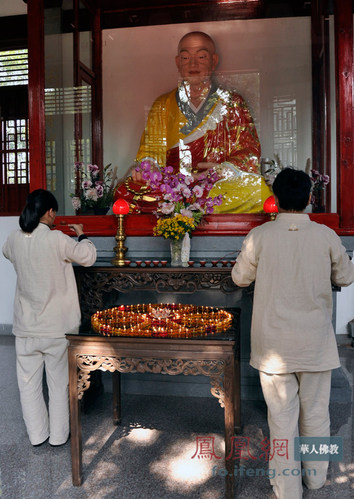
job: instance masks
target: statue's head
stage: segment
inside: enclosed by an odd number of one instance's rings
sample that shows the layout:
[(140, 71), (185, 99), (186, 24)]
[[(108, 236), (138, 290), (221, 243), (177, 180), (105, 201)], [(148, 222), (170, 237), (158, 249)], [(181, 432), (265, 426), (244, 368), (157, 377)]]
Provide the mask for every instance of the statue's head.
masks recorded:
[(182, 78), (190, 83), (191, 85), (205, 82), (209, 80), (217, 65), (218, 59), (214, 42), (210, 36), (202, 32), (192, 32), (183, 36), (178, 45), (178, 52), (175, 59), (178, 70)]

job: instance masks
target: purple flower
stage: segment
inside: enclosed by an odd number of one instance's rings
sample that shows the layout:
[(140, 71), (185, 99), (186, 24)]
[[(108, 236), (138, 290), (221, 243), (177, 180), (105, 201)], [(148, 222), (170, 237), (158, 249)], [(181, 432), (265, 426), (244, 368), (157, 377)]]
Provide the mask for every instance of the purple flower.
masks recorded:
[(96, 187), (95, 188), (97, 193), (97, 197), (99, 198), (103, 197), (104, 193), (104, 189), (102, 185), (100, 184), (96, 185)]
[(88, 169), (94, 179), (95, 178), (98, 176), (99, 172), (99, 168), (98, 166), (94, 164), (94, 165), (89, 164), (88, 167)]
[(214, 197), (214, 205), (219, 206), (222, 204), (223, 200), (223, 198), (221, 194), (217, 195), (219, 196)]
[(85, 190), (91, 188), (92, 184), (91, 180), (90, 180), (87, 179), (82, 182), (82, 188)]
[(74, 164), (76, 172), (77, 171), (82, 171), (83, 163), (81, 162), (75, 162)]

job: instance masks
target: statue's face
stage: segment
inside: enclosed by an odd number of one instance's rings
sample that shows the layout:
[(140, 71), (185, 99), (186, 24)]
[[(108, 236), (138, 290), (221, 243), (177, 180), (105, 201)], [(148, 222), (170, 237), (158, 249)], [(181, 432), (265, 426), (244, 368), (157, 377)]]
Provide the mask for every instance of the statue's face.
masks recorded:
[(192, 84), (198, 84), (208, 81), (216, 66), (218, 61), (218, 57), (213, 44), (210, 40), (200, 35), (192, 34), (184, 38), (180, 43), (178, 49), (178, 54), (175, 59), (178, 70), (182, 78)]

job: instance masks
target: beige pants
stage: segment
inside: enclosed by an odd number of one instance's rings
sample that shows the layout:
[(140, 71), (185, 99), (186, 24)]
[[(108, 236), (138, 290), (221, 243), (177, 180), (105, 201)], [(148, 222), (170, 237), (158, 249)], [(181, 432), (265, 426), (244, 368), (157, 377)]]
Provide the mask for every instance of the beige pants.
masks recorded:
[[(63, 338), (16, 337), (17, 374), (20, 397), (23, 415), (30, 441), (34, 445), (41, 443), (49, 437), (49, 443), (55, 445), (63, 444), (68, 439), (69, 433), (68, 375), (67, 340)], [(43, 394), (43, 373), (45, 367), (49, 398), (48, 411)]]
[(279, 456), (275, 451), (273, 458), (269, 460), (270, 476), (275, 476), (270, 480), (277, 499), (302, 499), (302, 480), (309, 489), (316, 489), (322, 487), (325, 483), (328, 466), (328, 461), (306, 461), (302, 463), (294, 460), (294, 438), (298, 436), (319, 437), (330, 437), (329, 402), (331, 379), (331, 371), (322, 372), (305, 372), (286, 374), (268, 374), (260, 371), (260, 378), (264, 396), (268, 409), (268, 421), (270, 432), (270, 441), (273, 448), (273, 439), (279, 439), (288, 440), (288, 458)]

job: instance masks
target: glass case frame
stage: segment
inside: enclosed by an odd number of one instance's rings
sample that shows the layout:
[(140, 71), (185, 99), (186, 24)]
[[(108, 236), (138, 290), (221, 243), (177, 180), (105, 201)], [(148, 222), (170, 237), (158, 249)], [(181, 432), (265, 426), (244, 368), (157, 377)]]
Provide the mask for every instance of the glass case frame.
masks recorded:
[[(336, 110), (337, 118), (336, 126), (337, 144), (337, 213), (312, 214), (312, 218), (328, 225), (343, 235), (354, 235), (354, 225), (353, 114), (353, 23), (352, 2), (348, 0), (339, 0), (334, 6), (335, 43)], [(30, 190), (46, 186), (45, 163), (44, 69), (43, 61), (44, 45), (44, 0), (28, 0), (29, 85), (29, 101), (31, 169)], [(319, 97), (313, 101), (313, 138), (314, 164), (321, 165), (321, 171), (326, 172), (328, 159), (328, 148), (330, 128), (328, 105), (328, 72), (324, 42), (326, 29), (325, 0), (319, 2), (312, 2), (312, 47), (313, 69), (313, 94)], [(267, 220), (267, 215), (242, 214), (238, 215), (228, 214), (209, 215), (194, 235), (244, 235), (253, 227)], [(95, 140), (93, 150), (93, 161), (102, 164), (102, 76), (98, 70), (97, 76), (94, 103), (93, 136)], [(114, 216), (85, 217), (85, 230), (89, 235), (108, 236), (114, 235), (116, 230), (116, 221)], [(156, 219), (151, 215), (127, 215), (126, 220), (126, 235), (150, 236)], [(101, 4), (106, 2), (98, 2), (98, 6), (86, 1), (93, 14), (93, 24), (94, 48), (93, 63), (96, 68), (101, 68)], [(67, 223), (83, 221), (78, 217), (64, 217), (58, 217), (58, 224), (66, 231)], [(214, 12), (221, 12), (223, 7), (212, 1)], [(255, 14), (250, 11), (242, 13), (244, 19)]]

